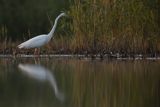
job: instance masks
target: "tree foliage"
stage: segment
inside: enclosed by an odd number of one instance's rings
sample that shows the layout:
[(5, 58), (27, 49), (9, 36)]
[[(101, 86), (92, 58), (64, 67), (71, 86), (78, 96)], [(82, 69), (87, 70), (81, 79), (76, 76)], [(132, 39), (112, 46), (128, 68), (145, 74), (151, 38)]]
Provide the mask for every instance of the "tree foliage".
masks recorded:
[[(54, 21), (55, 17), (62, 11), (67, 7), (67, 2), (64, 0), (0, 0), (0, 36), (2, 40), (4, 36), (5, 37), (8, 36), (8, 37), (13, 39), (14, 40), (18, 38), (21, 39), (25, 37), (32, 36), (32, 35), (45, 33), (49, 31), (51, 27), (51, 24), (49, 20)], [(5, 33), (4, 31), (5, 28)]]

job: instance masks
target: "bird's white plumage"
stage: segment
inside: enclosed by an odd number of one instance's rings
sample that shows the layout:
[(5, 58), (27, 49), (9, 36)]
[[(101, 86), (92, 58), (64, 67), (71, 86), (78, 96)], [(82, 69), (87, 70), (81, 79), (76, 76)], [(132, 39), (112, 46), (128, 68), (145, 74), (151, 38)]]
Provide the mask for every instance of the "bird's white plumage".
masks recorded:
[(49, 40), (48, 35), (43, 34), (45, 35), (40, 35), (30, 39), (25, 42), (24, 42), (19, 45), (18, 44), (18, 48), (22, 49), (20, 48), (27, 48), (25, 49), (32, 48), (37, 48), (42, 46), (47, 43), (48, 43)]
[(40, 65), (23, 64), (19, 64), (18, 67), (22, 72), (32, 78), (43, 82), (44, 81), (48, 81), (52, 87), (56, 96), (59, 100), (64, 101), (64, 97), (63, 93), (60, 92), (57, 85), (56, 79), (51, 71), (47, 69)]
[(38, 65), (23, 64), (19, 64), (18, 67), (20, 69), (26, 74), (31, 77), (41, 81), (43, 81), (47, 80), (47, 78), (48, 76), (47, 76), (49, 72), (49, 76), (50, 74), (49, 71), (42, 67)]
[(24, 42), (19, 45), (18, 44), (18, 48), (21, 48), (19, 49), (24, 48), (28, 49), (31, 48), (38, 48), (44, 45), (49, 42), (52, 37), (54, 32), (57, 25), (58, 19), (63, 16), (67, 16), (66, 15), (65, 13), (61, 13), (55, 20), (54, 26), (52, 27), (51, 31), (47, 34), (40, 35), (30, 39)]

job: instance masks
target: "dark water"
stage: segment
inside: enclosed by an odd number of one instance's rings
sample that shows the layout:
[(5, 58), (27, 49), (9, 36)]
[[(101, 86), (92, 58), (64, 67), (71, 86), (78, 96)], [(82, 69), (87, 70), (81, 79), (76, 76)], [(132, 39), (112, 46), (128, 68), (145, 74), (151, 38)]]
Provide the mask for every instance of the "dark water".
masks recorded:
[(160, 61), (143, 60), (139, 61), (125, 61), (115, 60), (111, 61), (103, 60), (105, 61), (93, 60), (88, 60), (66, 59), (44, 58), (39, 59), (29, 58), (20, 58), (16, 59), (8, 58), (1, 58), (0, 61), (0, 107), (160, 107)]

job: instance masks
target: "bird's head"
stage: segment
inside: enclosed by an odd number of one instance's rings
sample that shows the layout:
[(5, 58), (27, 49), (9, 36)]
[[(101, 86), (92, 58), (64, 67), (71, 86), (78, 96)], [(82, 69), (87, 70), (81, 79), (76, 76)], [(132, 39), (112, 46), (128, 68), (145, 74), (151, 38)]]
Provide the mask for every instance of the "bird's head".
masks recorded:
[(68, 16), (65, 12), (61, 11), (63, 12), (59, 15), (64, 16)]

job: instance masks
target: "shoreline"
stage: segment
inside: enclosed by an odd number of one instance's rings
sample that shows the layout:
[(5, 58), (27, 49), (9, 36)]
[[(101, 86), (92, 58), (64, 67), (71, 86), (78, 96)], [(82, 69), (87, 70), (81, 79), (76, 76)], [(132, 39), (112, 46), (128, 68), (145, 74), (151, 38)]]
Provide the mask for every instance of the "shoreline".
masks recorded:
[(31, 55), (21, 54), (14, 55), (10, 54), (0, 54), (0, 58), (62, 58), (67, 59), (65, 58), (73, 59), (71, 58), (80, 59), (95, 59), (99, 60), (97, 59), (102, 60), (110, 59), (121, 60), (160, 60), (160, 56), (149, 56), (148, 54), (148, 56), (140, 54), (130, 55), (124, 57), (123, 55), (117, 54), (109, 55), (111, 54), (106, 54), (102, 56), (103, 55), (97, 54), (98, 55), (94, 54), (90, 54), (86, 55), (82, 54), (45, 54), (37, 55), (29, 54)]

